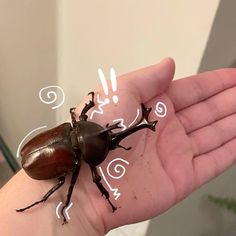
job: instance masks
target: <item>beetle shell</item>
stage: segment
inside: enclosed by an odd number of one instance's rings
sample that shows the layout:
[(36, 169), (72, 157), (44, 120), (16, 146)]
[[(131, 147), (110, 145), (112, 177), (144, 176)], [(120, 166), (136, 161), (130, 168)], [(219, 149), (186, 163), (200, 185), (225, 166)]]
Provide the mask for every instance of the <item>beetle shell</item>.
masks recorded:
[(59, 126), (39, 134), (32, 139), (23, 147), (21, 151), (22, 161), (22, 167), (30, 177), (34, 179), (38, 179), (42, 180), (55, 178), (66, 174), (72, 170), (76, 161), (75, 154), (74, 150), (73, 150), (70, 136), (72, 131), (71, 123), (64, 123)]
[(94, 166), (98, 165), (104, 161), (109, 151), (110, 139), (109, 134), (106, 130), (106, 132), (100, 132), (105, 129), (104, 128), (96, 123), (88, 121), (78, 121), (76, 125), (78, 129), (78, 141), (80, 152), (81, 150), (82, 159), (90, 165)]

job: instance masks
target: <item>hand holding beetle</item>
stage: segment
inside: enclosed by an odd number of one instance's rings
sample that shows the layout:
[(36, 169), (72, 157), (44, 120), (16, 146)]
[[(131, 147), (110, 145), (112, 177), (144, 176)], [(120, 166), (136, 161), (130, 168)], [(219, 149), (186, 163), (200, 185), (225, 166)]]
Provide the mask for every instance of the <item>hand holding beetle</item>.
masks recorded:
[[(155, 133), (147, 129), (140, 131), (120, 143), (126, 147), (132, 146), (131, 150), (118, 149), (110, 152), (107, 158), (102, 164), (104, 168), (114, 157), (121, 157), (129, 161), (129, 165), (125, 174), (121, 179), (110, 181), (114, 186), (118, 187), (122, 195), (115, 203), (110, 193), (110, 200), (119, 208), (114, 214), (104, 199), (100, 195), (91, 180), (90, 170), (86, 165), (82, 165), (72, 200), (74, 204), (70, 224), (57, 231), (62, 233), (67, 230), (78, 234), (83, 227), (77, 222), (85, 222), (87, 229), (87, 235), (101, 235), (113, 228), (126, 224), (149, 219), (160, 214), (185, 197), (200, 186), (219, 174), (235, 162), (236, 140), (236, 129), (234, 125), (236, 120), (235, 111), (236, 70), (232, 69), (219, 70), (193, 76), (186, 79), (171, 82), (174, 72), (174, 62), (170, 59), (165, 59), (162, 63), (121, 76), (118, 80), (118, 92), (119, 101), (115, 106), (112, 102), (104, 107), (104, 114), (100, 115), (95, 114), (93, 120), (103, 126), (118, 117), (122, 117), (125, 123), (132, 121), (141, 103), (154, 109), (157, 102), (162, 101), (167, 107), (167, 115), (163, 118), (158, 118), (153, 111), (149, 114), (149, 121), (158, 120)], [(0, 229), (6, 228), (8, 218), (13, 218), (15, 223), (21, 222), (23, 230), (27, 224), (24, 217), (9, 212), (9, 208), (19, 206), (19, 200), (10, 198), (15, 193), (21, 195), (19, 187), (14, 190), (17, 182), (24, 186), (22, 192), (27, 190), (26, 182), (30, 180), (21, 172), (12, 179), (0, 192), (0, 203), (2, 207), (2, 220)], [(43, 206), (45, 210), (48, 203), (51, 208), (47, 213), (50, 220), (56, 224), (55, 215), (48, 213), (52, 211), (52, 201), (57, 199), (56, 195)], [(27, 214), (33, 222), (35, 213), (39, 217), (42, 213), (40, 208)], [(77, 118), (84, 106), (83, 102), (76, 110)], [(101, 99), (105, 98), (101, 89), (96, 92), (101, 94)], [(32, 185), (37, 186), (36, 182), (30, 182), (32, 191)], [(64, 194), (66, 190), (62, 188), (60, 194)], [(32, 198), (27, 197), (28, 202), (32, 201)], [(51, 224), (47, 227), (58, 227)]]
[(113, 214), (109, 212), (108, 207), (97, 203), (97, 197), (93, 198), (94, 203), (104, 220), (106, 231), (121, 225), (149, 219), (160, 214), (184, 198), (196, 189), (221, 173), (235, 162), (236, 144), (236, 69), (224, 69), (195, 75), (184, 79), (171, 82), (174, 72), (174, 62), (170, 59), (166, 59), (162, 63), (122, 76), (118, 80), (118, 92), (119, 102), (116, 107), (112, 104), (104, 108), (104, 115), (97, 118), (99, 122), (107, 118), (111, 120), (119, 115), (128, 123), (134, 115), (141, 102), (154, 109), (157, 102), (162, 101), (167, 107), (167, 116), (159, 119), (154, 112), (150, 112), (150, 120), (158, 119), (155, 133), (147, 129), (127, 138), (122, 144), (133, 147), (130, 151), (118, 150), (109, 155), (104, 164), (104, 168), (113, 157), (123, 157), (130, 162), (125, 175), (117, 181), (112, 182), (114, 186), (118, 187), (122, 195), (115, 204), (121, 207)]

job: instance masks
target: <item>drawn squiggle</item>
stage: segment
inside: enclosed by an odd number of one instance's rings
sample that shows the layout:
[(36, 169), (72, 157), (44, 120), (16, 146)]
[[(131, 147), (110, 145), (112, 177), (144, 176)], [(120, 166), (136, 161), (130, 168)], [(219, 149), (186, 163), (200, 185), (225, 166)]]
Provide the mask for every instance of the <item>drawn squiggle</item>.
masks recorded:
[(113, 159), (107, 166), (107, 172), (110, 177), (114, 179), (118, 179), (122, 178), (126, 171), (126, 168), (121, 164), (115, 164), (114, 171), (117, 175), (118, 174), (120, 175), (114, 176), (114, 175), (110, 173), (110, 167), (112, 163), (113, 165), (113, 163), (118, 161), (126, 163), (128, 166), (129, 164), (129, 162), (121, 158), (115, 158), (117, 159)]
[(113, 122), (117, 122), (117, 121), (121, 123), (119, 124), (121, 127), (122, 128), (121, 131), (123, 131), (128, 128), (126, 126), (124, 123), (124, 119), (120, 118), (118, 119), (114, 119)]
[[(101, 82), (105, 95), (108, 96), (109, 94), (107, 81), (103, 72), (102, 69), (99, 68), (98, 71), (99, 78)], [(113, 93), (116, 93), (117, 91), (117, 81), (116, 74), (114, 68), (110, 68), (110, 77), (112, 89)], [(118, 103), (119, 98), (118, 97), (117, 95), (113, 95), (112, 98), (112, 99), (115, 104)], [(108, 103), (110, 102), (109, 98), (105, 98), (108, 99)]]
[(99, 94), (97, 94), (97, 101), (99, 105), (97, 110), (93, 110), (90, 116), (90, 119), (92, 119), (94, 115), (94, 114), (98, 113), (96, 114), (103, 114), (103, 109), (101, 108), (109, 103), (109, 99), (107, 98), (103, 101), (100, 100)]
[(20, 150), (23, 143), (26, 139), (26, 138), (36, 131), (42, 129), (46, 128), (48, 126), (44, 125), (46, 126), (43, 126), (36, 128), (28, 133), (22, 140), (19, 145), (17, 149), (16, 157), (19, 158), (20, 154)]
[(119, 191), (118, 188), (112, 188), (112, 187), (107, 180), (105, 176), (101, 167), (99, 167), (99, 170), (101, 174), (103, 179), (110, 190), (111, 191), (112, 191), (116, 201), (120, 196), (121, 194), (122, 193), (118, 192)]
[(161, 118), (166, 116), (167, 112), (167, 108), (165, 104), (161, 102), (159, 102), (156, 104), (156, 108), (154, 112), (158, 117), (162, 117)]
[[(126, 170), (125, 166), (124, 166), (120, 164), (116, 164), (114, 168), (114, 171), (118, 174), (120, 174), (117, 176), (113, 176), (115, 175), (111, 174), (109, 169), (110, 169), (111, 164), (113, 164), (115, 162), (120, 161), (126, 163), (128, 166), (129, 164), (129, 162), (120, 158), (116, 158), (109, 163), (107, 167), (107, 172), (110, 177), (114, 179), (119, 179), (125, 175)], [(121, 193), (120, 193), (118, 188), (113, 188), (110, 184), (105, 176), (101, 167), (99, 167), (99, 170), (101, 174), (103, 179), (110, 190), (111, 191), (113, 192), (113, 196), (115, 197), (115, 201), (116, 200), (120, 197)]]
[[(55, 109), (59, 107), (63, 104), (65, 100), (65, 96), (64, 92), (62, 88), (58, 86), (48, 86), (43, 88), (39, 91), (39, 95), (40, 101), (46, 104), (52, 104), (57, 102), (58, 98), (58, 92), (57, 92), (51, 89), (55, 89), (60, 91), (62, 95), (61, 98), (61, 102), (57, 105), (53, 106), (52, 109)], [(43, 94), (46, 93), (46, 97), (44, 98), (43, 99)]]
[(137, 119), (139, 115), (139, 109), (137, 109), (137, 114), (135, 118), (129, 125), (129, 127), (133, 125)]
[[(68, 213), (69, 210), (73, 205), (72, 201), (66, 209), (65, 208), (65, 213), (68, 220), (70, 220), (70, 217)], [(56, 214), (58, 219), (60, 219), (59, 210), (59, 209), (62, 204), (62, 202), (61, 202), (57, 205), (56, 210)]]

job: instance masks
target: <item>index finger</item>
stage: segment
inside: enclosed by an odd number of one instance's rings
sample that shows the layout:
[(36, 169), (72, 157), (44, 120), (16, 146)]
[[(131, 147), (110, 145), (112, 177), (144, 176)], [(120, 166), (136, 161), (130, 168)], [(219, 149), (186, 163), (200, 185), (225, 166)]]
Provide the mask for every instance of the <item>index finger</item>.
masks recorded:
[(173, 59), (169, 58), (167, 58), (163, 60), (158, 64), (152, 65), (148, 67), (137, 70), (133, 72), (128, 73), (120, 77), (120, 79), (124, 80), (126, 86), (128, 86), (130, 91), (136, 92), (139, 97), (140, 97), (141, 101), (145, 103), (146, 102), (166, 91), (169, 85), (173, 78), (175, 69), (175, 65)]
[(173, 103), (176, 111), (178, 111), (192, 105), (200, 102), (214, 95), (232, 87), (236, 86), (236, 69), (230, 68), (222, 69), (203, 73), (195, 75), (178, 80), (172, 82), (167, 92)]

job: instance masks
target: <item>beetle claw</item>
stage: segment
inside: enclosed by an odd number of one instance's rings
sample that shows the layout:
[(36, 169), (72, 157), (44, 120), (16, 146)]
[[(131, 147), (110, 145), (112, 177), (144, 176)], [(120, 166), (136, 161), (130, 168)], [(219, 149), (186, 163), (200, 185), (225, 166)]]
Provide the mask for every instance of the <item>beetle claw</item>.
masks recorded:
[(62, 225), (68, 224), (68, 222), (64, 216), (63, 215), (63, 220)]

